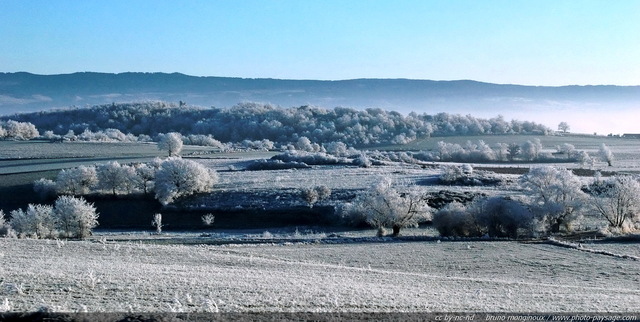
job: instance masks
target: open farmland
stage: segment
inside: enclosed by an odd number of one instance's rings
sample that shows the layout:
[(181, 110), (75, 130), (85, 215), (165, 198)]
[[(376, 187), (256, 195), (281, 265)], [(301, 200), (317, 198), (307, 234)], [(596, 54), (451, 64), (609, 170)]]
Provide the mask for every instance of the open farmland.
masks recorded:
[[(432, 311), (519, 312), (550, 312), (571, 311), (594, 312), (632, 312), (640, 310), (640, 249), (637, 242), (588, 242), (589, 236), (573, 246), (536, 241), (492, 241), (480, 239), (440, 239), (436, 230), (430, 227), (403, 229), (401, 238), (375, 237), (375, 230), (361, 230), (333, 225), (285, 227), (269, 224), (270, 217), (250, 218), (253, 213), (279, 214), (280, 209), (287, 209), (287, 215), (316, 216), (368, 189), (385, 177), (393, 178), (394, 184), (424, 193), (444, 190), (499, 196), (519, 195), (523, 192), (515, 185), (518, 175), (488, 173), (501, 179), (501, 184), (477, 186), (442, 185), (438, 180), (442, 170), (438, 162), (409, 163), (391, 162), (366, 168), (349, 165), (322, 165), (301, 169), (246, 171), (244, 167), (256, 160), (269, 158), (277, 152), (249, 152), (221, 153), (208, 148), (187, 147), (182, 155), (218, 172), (219, 180), (213, 192), (188, 197), (165, 209), (152, 200), (168, 220), (192, 220), (198, 224), (203, 212), (218, 209), (214, 226), (184, 233), (169, 225), (167, 234), (150, 235), (151, 213), (141, 213), (126, 198), (112, 201), (131, 206), (117, 209), (126, 217), (139, 217), (147, 231), (131, 232), (100, 229), (87, 241), (64, 240), (0, 239), (0, 304), (5, 303), (9, 311), (122, 312), (424, 312)], [(0, 161), (2, 202), (16, 206), (33, 199), (31, 183), (39, 177), (54, 178), (58, 169), (117, 160), (122, 163), (147, 161), (164, 154), (151, 144), (0, 142), (8, 148)], [(640, 162), (640, 141), (597, 137), (568, 142), (575, 137), (540, 137), (545, 150), (552, 151), (555, 145), (570, 142), (596, 156), (599, 144), (606, 143), (617, 158), (612, 168), (599, 161), (593, 169), (637, 173)], [(311, 210), (300, 196), (301, 189), (324, 185), (332, 190), (331, 199), (319, 201)], [(592, 230), (606, 225), (601, 218), (590, 216), (581, 219), (577, 227)], [(469, 137), (497, 142), (521, 142), (532, 138), (527, 136)], [(516, 163), (473, 164), (475, 168), (508, 167), (527, 168), (538, 164)], [(442, 140), (461, 140), (457, 138), (431, 138), (421, 143), (424, 150)], [(244, 218), (225, 221), (225, 216), (234, 216), (247, 210)], [(575, 163), (557, 163), (560, 167), (580, 168)], [(99, 220), (108, 220), (108, 211)]]
[(125, 242), (57, 241), (0, 239), (2, 263), (0, 296), (8, 299), (11, 310), (32, 311), (44, 307), (57, 311), (176, 312), (306, 311), (317, 312), (354, 311), (384, 312), (389, 311), (484, 311), (488, 312), (633, 311), (640, 309), (640, 265), (637, 261), (548, 245), (511, 242), (432, 242), (329, 244), (299, 243), (284, 245), (209, 246), (151, 245)]

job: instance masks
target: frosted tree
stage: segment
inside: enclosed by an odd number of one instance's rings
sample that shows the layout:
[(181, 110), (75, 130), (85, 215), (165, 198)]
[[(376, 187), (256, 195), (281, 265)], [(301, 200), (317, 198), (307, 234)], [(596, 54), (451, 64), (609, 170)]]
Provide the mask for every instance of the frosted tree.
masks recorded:
[(97, 168), (98, 186), (103, 189), (111, 192), (115, 196), (118, 192), (130, 193), (135, 187), (137, 176), (136, 170), (132, 166), (124, 165), (120, 165), (117, 161), (113, 161), (106, 164), (100, 165)]
[(61, 196), (55, 201), (53, 213), (56, 220), (58, 230), (63, 233), (66, 237), (77, 237), (82, 239), (88, 237), (91, 233), (92, 229), (98, 225), (98, 214), (93, 204), (89, 203), (82, 197), (78, 198), (71, 196)]
[(56, 196), (56, 183), (49, 179), (41, 178), (33, 182), (33, 188), (35, 193), (38, 194), (41, 199), (45, 200)]
[(505, 143), (497, 143), (495, 146), (494, 154), (495, 154), (497, 162), (498, 161), (507, 161), (508, 159), (508, 149), (509, 145)]
[(39, 238), (46, 238), (53, 237), (55, 233), (55, 220), (53, 216), (53, 208), (48, 205), (37, 205), (29, 204), (26, 211), (27, 216), (33, 219), (34, 223), (35, 233)]
[(608, 222), (611, 228), (627, 231), (633, 230), (633, 222), (640, 220), (640, 184), (637, 179), (629, 176), (616, 176), (607, 183), (594, 185), (597, 189), (592, 189), (592, 194), (591, 203), (599, 214)]
[(567, 154), (566, 155), (568, 160), (569, 158), (575, 157), (578, 152), (573, 144), (565, 143), (556, 148), (559, 153)]
[(202, 165), (196, 162), (182, 159), (178, 157), (171, 157), (162, 162), (159, 169), (156, 173), (155, 185), (156, 197), (164, 206), (178, 198), (198, 193), (211, 191), (214, 184), (219, 180), (216, 172), (208, 169)]
[(4, 139), (7, 135), (7, 132), (1, 124), (0, 126), (0, 139)]
[(182, 150), (183, 146), (183, 142), (181, 134), (174, 132), (169, 133), (160, 135), (160, 139), (158, 143), (158, 149), (163, 150), (168, 152), (169, 157), (179, 155)]
[(577, 160), (581, 167), (588, 166), (591, 168), (594, 164), (594, 161), (589, 154), (585, 151), (579, 151), (576, 156), (576, 160)]
[(507, 157), (509, 161), (513, 161), (520, 153), (521, 152), (521, 148), (518, 144), (514, 143), (512, 143), (508, 145), (507, 150)]
[(78, 166), (80, 167), (69, 169), (64, 169), (59, 172), (55, 181), (57, 193), (71, 195), (81, 195), (89, 193), (92, 187), (93, 187), (98, 183), (98, 179), (96, 169), (94, 166)]
[(21, 236), (32, 236), (36, 238), (44, 238), (53, 237), (55, 233), (55, 221), (53, 215), (53, 210), (51, 206), (45, 205), (37, 205), (29, 204), (26, 211), (18, 209), (11, 212), (11, 227)]
[(522, 145), (521, 150), (521, 154), (524, 159), (528, 161), (532, 161), (537, 159), (542, 149), (542, 145), (540, 139), (536, 138), (532, 140), (529, 140), (523, 144)]
[(10, 120), (5, 123), (4, 128), (6, 132), (5, 136), (11, 138), (18, 140), (29, 140), (39, 136), (39, 133), (34, 124), (27, 122), (19, 122)]
[(26, 237), (35, 233), (35, 226), (33, 218), (28, 217), (24, 210), (20, 209), (17, 209), (10, 212), (11, 219), (9, 223), (14, 231), (21, 237)]
[(614, 156), (612, 152), (603, 142), (600, 146), (599, 151), (600, 157), (602, 161), (607, 162), (608, 166), (612, 166), (612, 163), (614, 159)]
[(423, 197), (409, 192), (401, 193), (392, 187), (391, 179), (385, 178), (370, 191), (356, 198), (352, 204), (350, 211), (357, 211), (362, 212), (365, 217), (368, 224), (378, 229), (378, 234), (383, 236), (385, 228), (392, 228), (392, 236), (398, 236), (401, 229), (406, 227), (415, 226), (421, 221), (427, 218), (429, 212), (427, 204)]
[(346, 156), (347, 154), (348, 149), (347, 145), (341, 142), (330, 142), (325, 146), (327, 153), (340, 157), (342, 156)]
[(303, 136), (298, 139), (295, 145), (296, 150), (301, 151), (312, 152), (317, 151), (314, 147), (314, 146), (308, 138)]
[(539, 220), (545, 230), (553, 232), (559, 232), (561, 227), (568, 231), (572, 229), (572, 224), (579, 218), (581, 209), (586, 199), (586, 194), (581, 190), (582, 184), (579, 179), (568, 170), (547, 166), (543, 167), (532, 168), (528, 173), (520, 177), (520, 183), (525, 192), (529, 194), (528, 198), (532, 207), (537, 214)]
[(156, 170), (155, 167), (148, 165), (150, 164), (143, 163), (135, 165), (136, 179), (136, 183), (139, 189), (141, 189), (145, 195), (152, 191), (154, 187), (154, 183)]

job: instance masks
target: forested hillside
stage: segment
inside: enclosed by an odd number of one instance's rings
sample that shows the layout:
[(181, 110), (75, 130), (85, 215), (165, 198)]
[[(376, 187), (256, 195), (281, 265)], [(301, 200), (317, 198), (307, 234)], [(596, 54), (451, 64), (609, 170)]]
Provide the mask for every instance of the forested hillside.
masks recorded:
[(328, 109), (310, 106), (283, 108), (266, 104), (248, 103), (239, 104), (230, 108), (206, 108), (161, 102), (111, 104), (94, 106), (89, 108), (74, 108), (13, 115), (1, 119), (33, 123), (40, 132), (49, 131), (62, 135), (71, 130), (78, 134), (84, 131), (104, 131), (108, 129), (116, 129), (124, 133), (155, 136), (160, 133), (178, 132), (184, 135), (195, 134), (211, 135), (221, 142), (237, 142), (245, 140), (269, 140), (280, 143), (294, 142), (301, 137), (308, 137), (312, 142), (323, 143), (339, 141), (351, 145), (394, 143), (403, 144), (418, 138), (432, 136), (497, 134), (547, 134), (551, 130), (543, 125), (528, 121), (506, 120), (500, 116), (488, 119), (444, 113), (434, 115), (413, 113), (406, 115), (393, 111), (378, 109), (359, 110), (350, 108), (340, 108)]

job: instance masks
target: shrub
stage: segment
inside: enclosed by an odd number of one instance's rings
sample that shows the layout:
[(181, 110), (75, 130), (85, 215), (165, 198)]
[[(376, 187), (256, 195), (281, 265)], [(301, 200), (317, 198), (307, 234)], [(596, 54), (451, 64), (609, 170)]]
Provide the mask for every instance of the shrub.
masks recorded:
[(358, 157), (353, 160), (353, 164), (360, 167), (367, 168), (371, 167), (372, 165), (372, 163), (368, 156), (364, 153), (361, 153)]
[(213, 214), (209, 213), (207, 214), (202, 216), (201, 219), (204, 225), (207, 226), (212, 226), (215, 220), (215, 216)]
[(153, 219), (151, 223), (154, 228), (155, 226), (156, 232), (156, 234), (161, 234), (163, 225), (162, 222), (162, 214), (158, 213), (155, 213)]
[(477, 186), (482, 185), (494, 185), (502, 182), (501, 178), (489, 172), (481, 171), (474, 172), (473, 167), (467, 163), (462, 165), (448, 165), (443, 167), (443, 172), (439, 178), (440, 182), (444, 184), (451, 185)]
[(457, 182), (466, 179), (470, 174), (464, 171), (463, 167), (455, 165), (449, 165), (443, 167), (443, 173), (439, 176), (440, 181), (446, 184), (456, 183)]
[(0, 237), (5, 237), (10, 236), (12, 235), (12, 231), (10, 223), (6, 221), (5, 215), (3, 211), (0, 209)]
[(272, 157), (271, 160), (279, 160), (285, 162), (299, 162), (304, 163), (308, 165), (333, 165), (341, 163), (340, 159), (334, 156), (321, 152), (309, 152), (297, 151), (289, 151)]
[(301, 193), (302, 197), (311, 209), (315, 203), (322, 200), (329, 198), (331, 194), (331, 189), (324, 185), (322, 186), (317, 186), (313, 188), (302, 189)]
[(302, 197), (308, 205), (310, 209), (311, 208), (312, 208), (315, 203), (319, 200), (319, 196), (317, 190), (316, 190), (312, 188), (308, 188), (306, 189), (302, 189)]
[(53, 210), (51, 206), (43, 205), (37, 205), (29, 204), (26, 211), (18, 209), (11, 212), (11, 226), (20, 237), (47, 238), (55, 236), (55, 219), (53, 215)]
[(457, 202), (451, 203), (447, 205), (434, 214), (433, 219), (433, 225), (439, 232), (441, 236), (481, 237), (486, 235), (492, 237), (507, 237), (516, 238), (520, 236), (531, 236), (534, 216), (526, 207), (519, 202), (513, 200), (500, 197), (495, 197), (482, 200), (477, 200), (466, 206)]
[(292, 161), (286, 162), (279, 160), (261, 160), (256, 160), (250, 163), (245, 169), (251, 171), (276, 170), (297, 169), (306, 169), (311, 167), (305, 163), (301, 162)]
[(506, 237), (517, 238), (520, 236), (531, 236), (533, 232), (533, 224), (534, 216), (523, 204), (517, 201), (500, 197), (495, 197), (471, 204), (477, 208), (472, 212), (476, 215), (478, 223), (483, 227), (485, 233), (492, 237)]
[(475, 237), (479, 237), (483, 235), (483, 232), (474, 213), (468, 211), (467, 207), (460, 203), (456, 202), (453, 202), (448, 204), (434, 214), (432, 222), (433, 226), (437, 229), (441, 236), (446, 237), (452, 236)]

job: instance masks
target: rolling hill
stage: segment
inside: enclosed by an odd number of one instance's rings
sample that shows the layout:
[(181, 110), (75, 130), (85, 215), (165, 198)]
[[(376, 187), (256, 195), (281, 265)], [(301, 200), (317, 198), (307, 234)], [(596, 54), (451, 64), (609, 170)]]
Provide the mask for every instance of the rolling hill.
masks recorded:
[[(467, 80), (449, 81), (394, 79), (361, 79), (330, 81), (306, 80), (255, 79), (220, 77), (198, 77), (175, 73), (127, 73), (113, 74), (88, 72), (54, 75), (38, 75), (24, 72), (14, 73), (0, 73), (0, 115), (34, 111), (73, 106), (79, 107), (100, 104), (150, 100), (183, 101), (191, 105), (225, 107), (247, 101), (269, 103), (286, 107), (308, 105), (327, 107), (341, 106), (358, 108), (375, 107), (403, 112), (411, 111), (432, 113), (443, 112), (489, 117), (501, 114), (508, 118), (528, 119), (554, 126), (556, 119), (541, 119), (545, 115), (553, 115), (570, 120), (571, 116), (587, 111), (594, 113), (622, 111), (640, 107), (640, 86), (570, 86), (554, 87), (493, 84)], [(617, 124), (608, 124), (612, 132)], [(599, 123), (607, 121), (595, 116)], [(580, 121), (573, 124), (580, 126), (584, 122)]]

